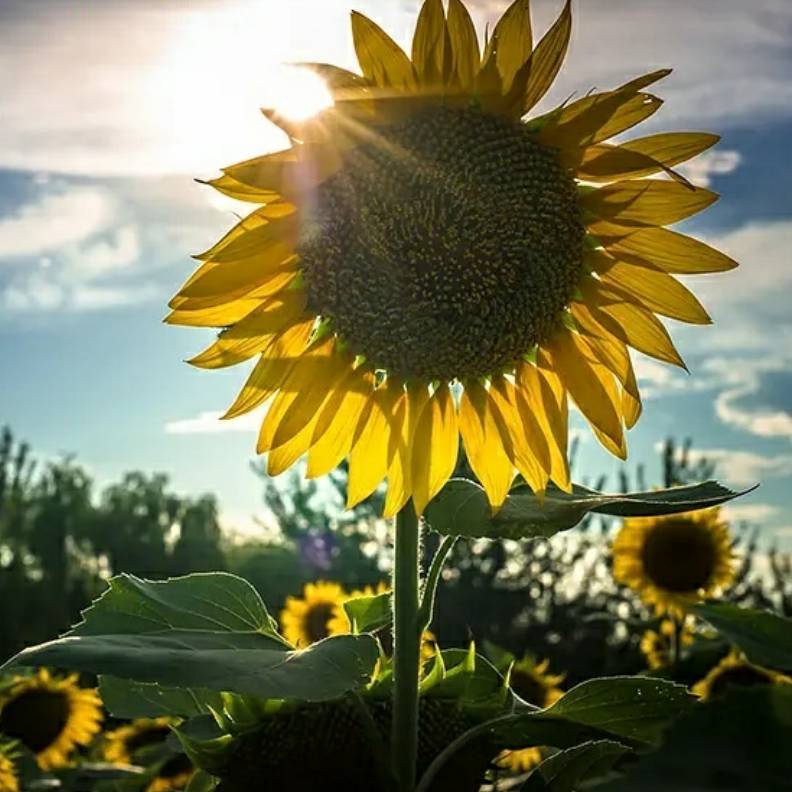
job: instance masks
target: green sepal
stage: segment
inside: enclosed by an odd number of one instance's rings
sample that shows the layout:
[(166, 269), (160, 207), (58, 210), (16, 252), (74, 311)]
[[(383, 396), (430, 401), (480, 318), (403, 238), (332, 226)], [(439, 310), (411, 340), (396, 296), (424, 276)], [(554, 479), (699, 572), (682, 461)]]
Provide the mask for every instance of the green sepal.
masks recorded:
[(225, 767), (232, 753), (235, 736), (222, 730), (213, 717), (209, 716), (201, 716), (189, 720), (178, 726), (172, 727), (184, 751), (193, 763), (204, 771), (215, 775)]

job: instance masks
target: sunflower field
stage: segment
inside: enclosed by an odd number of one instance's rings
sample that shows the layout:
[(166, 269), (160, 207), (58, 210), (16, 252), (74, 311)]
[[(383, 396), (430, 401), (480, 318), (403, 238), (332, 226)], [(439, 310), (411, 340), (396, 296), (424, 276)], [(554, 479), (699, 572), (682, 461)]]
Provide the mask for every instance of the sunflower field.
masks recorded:
[[(663, 104), (652, 88), (670, 73), (663, 68), (541, 112), (536, 109), (562, 69), (572, 33), (572, 1), (535, 41), (528, 0), (515, 0), (482, 36), (462, 0), (424, 0), (407, 53), (374, 20), (353, 12), (351, 35), (358, 71), (323, 63), (300, 64), (327, 88), (326, 106), (306, 118), (265, 107), (264, 116), (286, 134), (290, 146), (225, 168), (208, 186), (251, 209), (209, 250), (169, 303), (166, 324), (214, 330), (214, 341), (188, 362), (201, 370), (248, 364), (247, 378), (222, 419), (231, 420), (266, 406), (258, 431), (259, 473), (275, 528), (258, 543), (223, 542), (212, 498), (191, 502), (170, 494), (165, 480), (132, 473), (95, 503), (87, 475), (71, 463), (49, 466), (36, 485), (9, 433), (0, 448), (0, 586), (10, 618), (0, 679), (0, 792), (52, 789), (105, 792), (290, 792), (705, 791), (792, 791), (792, 567), (788, 556), (758, 546), (752, 532), (730, 523), (724, 506), (741, 495), (712, 479), (713, 468), (668, 440), (656, 487), (643, 474), (578, 484), (569, 416), (574, 405), (606, 452), (626, 460), (626, 435), (643, 413), (632, 355), (686, 369), (662, 318), (703, 326), (712, 321), (684, 279), (732, 270), (738, 262), (672, 226), (708, 208), (718, 196), (675, 170), (719, 141), (709, 132), (677, 131), (631, 136)], [(32, 602), (50, 618), (40, 631)]]

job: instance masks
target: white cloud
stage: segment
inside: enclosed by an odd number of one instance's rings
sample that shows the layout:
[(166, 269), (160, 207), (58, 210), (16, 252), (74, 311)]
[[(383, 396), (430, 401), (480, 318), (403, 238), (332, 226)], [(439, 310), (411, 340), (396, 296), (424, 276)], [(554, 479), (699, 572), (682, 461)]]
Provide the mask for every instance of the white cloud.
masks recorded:
[(781, 510), (777, 507), (769, 504), (761, 503), (755, 504), (729, 504), (721, 507), (723, 516), (728, 520), (734, 522), (742, 522), (757, 523), (765, 521), (777, 515)]
[[(762, 454), (754, 452), (724, 448), (698, 448), (687, 451), (687, 457), (690, 463), (695, 464), (704, 459), (715, 464), (717, 473), (719, 477), (736, 486), (751, 486), (762, 480), (770, 478), (782, 478), (792, 475), (792, 454)], [(655, 449), (662, 450), (662, 444), (657, 444)]]
[(230, 420), (221, 420), (222, 411), (205, 411), (192, 418), (174, 420), (165, 424), (165, 433), (182, 435), (191, 434), (208, 434), (234, 432), (255, 432), (259, 430), (262, 418), (262, 414), (259, 409), (238, 418)]
[(753, 408), (741, 407), (737, 402), (747, 396), (754, 395), (760, 391), (758, 380), (754, 380), (720, 393), (715, 402), (715, 409), (718, 417), (722, 422), (744, 430), (754, 435), (762, 437), (792, 437), (792, 412), (785, 410), (773, 410), (765, 408)]
[(81, 241), (98, 233), (107, 228), (114, 218), (114, 202), (107, 190), (85, 187), (47, 195), (38, 201), (24, 205), (15, 213), (0, 219), (0, 258), (20, 257), (41, 255)]
[(717, 150), (706, 152), (692, 160), (675, 168), (695, 184), (706, 188), (711, 184), (712, 176), (726, 175), (735, 171), (739, 166), (742, 159), (740, 153), (734, 150)]

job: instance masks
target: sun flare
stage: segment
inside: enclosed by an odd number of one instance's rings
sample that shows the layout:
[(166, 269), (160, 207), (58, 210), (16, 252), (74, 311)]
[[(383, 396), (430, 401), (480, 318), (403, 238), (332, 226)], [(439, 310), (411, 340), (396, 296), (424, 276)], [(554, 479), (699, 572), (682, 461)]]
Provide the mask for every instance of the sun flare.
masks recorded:
[(304, 121), (331, 107), (334, 102), (328, 86), (316, 73), (304, 68), (284, 65), (279, 68), (277, 77), (268, 82), (268, 89), (265, 98), (265, 106), (274, 110), (279, 116), (294, 121)]

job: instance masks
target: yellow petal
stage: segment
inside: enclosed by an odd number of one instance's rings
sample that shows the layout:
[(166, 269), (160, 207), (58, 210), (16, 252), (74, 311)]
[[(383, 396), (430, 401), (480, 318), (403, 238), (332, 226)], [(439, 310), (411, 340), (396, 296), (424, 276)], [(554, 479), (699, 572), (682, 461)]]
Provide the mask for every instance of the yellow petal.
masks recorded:
[(604, 368), (590, 363), (578, 335), (564, 328), (557, 332), (543, 348), (549, 356), (558, 375), (568, 392), (590, 424), (611, 438), (618, 446), (622, 441), (623, 432), (621, 420), (605, 384)]
[(497, 510), (503, 503), (507, 495), (514, 477), (514, 468), (509, 455), (503, 445), (491, 401), (487, 390), (478, 381), (471, 381), (465, 384), (460, 405), (459, 426), (469, 464), (485, 490), (493, 510)]
[(698, 155), (716, 144), (721, 139), (718, 135), (707, 133), (677, 132), (673, 133), (660, 133), (624, 142), (619, 146), (622, 150), (645, 155), (667, 166), (672, 166), (686, 161)]
[[(399, 435), (391, 434), (391, 444), (394, 450), (387, 475), (387, 492), (382, 517), (393, 517), (402, 509), (412, 495), (413, 487), (411, 472), (413, 442), (420, 416), (429, 398), (428, 388), (424, 385), (415, 384), (409, 386), (402, 396), (404, 416), (401, 422), (402, 430)], [(402, 409), (397, 405), (397, 410)]]
[(305, 321), (310, 317), (303, 315), (305, 300), (304, 291), (285, 292), (284, 299), (266, 303), (253, 311), (247, 316), (222, 333), (216, 341), (201, 353), (187, 362), (199, 368), (214, 369), (235, 365), (266, 350), (278, 334), (301, 318)]
[(254, 298), (242, 298), (226, 304), (196, 310), (177, 309), (172, 311), (165, 317), (164, 321), (169, 324), (197, 327), (226, 327), (234, 324), (242, 319), (262, 304), (262, 300)]
[(257, 445), (257, 453), (263, 453), (288, 441), (319, 411), (345, 369), (345, 364), (351, 362), (347, 354), (336, 352), (336, 337), (329, 336), (313, 345), (300, 355), (281, 384), (277, 395), (273, 401), (262, 424)]
[(611, 260), (611, 264), (606, 270), (599, 272), (600, 278), (608, 287), (626, 297), (626, 301), (635, 302), (659, 314), (682, 321), (694, 324), (711, 324), (711, 319), (702, 305), (690, 291), (670, 275), (650, 266)]
[(217, 178), (203, 182), (199, 180), (200, 183), (204, 183), (212, 187), (219, 192), (236, 200), (262, 204), (280, 199), (280, 194), (273, 190), (268, 190), (244, 184), (226, 174), (223, 175)]
[(322, 409), (314, 429), (313, 442), (308, 455), (307, 478), (313, 478), (327, 474), (336, 467), (349, 454), (354, 440), (360, 429), (359, 424), (367, 414), (366, 410), (374, 393), (372, 376), (367, 372), (359, 370), (350, 370), (345, 380), (340, 383)]
[(366, 78), (380, 87), (409, 88), (415, 85), (413, 69), (409, 59), (402, 49), (375, 23), (360, 13), (353, 11), (351, 17), (353, 40), (360, 68)]
[(456, 407), (447, 383), (442, 383), (425, 405), (418, 419), (412, 448), (411, 475), (414, 505), (417, 515), (422, 514), (426, 506), (442, 488), (454, 472), (457, 461), (459, 446), (459, 437)]
[(267, 473), (271, 476), (278, 475), (286, 470), (308, 451), (312, 440), (314, 426), (319, 416), (315, 413), (304, 427), (293, 437), (289, 441), (270, 451), (267, 458)]
[(371, 406), (361, 424), (359, 433), (354, 440), (349, 459), (349, 470), (347, 508), (352, 508), (371, 494), (385, 477), (390, 463), (389, 451), (391, 446), (390, 438), (392, 433), (401, 433), (402, 427), (397, 421), (400, 416), (396, 414), (395, 408), (401, 396), (397, 389), (386, 385), (377, 388), (371, 401)]
[(437, 86), (444, 84), (444, 75), (449, 72), (452, 56), (443, 7), (442, 0), (425, 0), (419, 13), (412, 45), (412, 60), (419, 82), (424, 85)]
[(726, 271), (737, 267), (737, 262), (711, 247), (693, 238), (668, 229), (660, 228), (647, 228), (643, 229), (625, 228), (620, 233), (598, 234), (598, 239), (613, 256), (637, 263), (646, 262), (657, 266), (670, 273), (683, 274), (694, 274)]
[(454, 70), (457, 81), (463, 90), (469, 90), (473, 87), (480, 62), (480, 54), (478, 40), (474, 25), (468, 12), (461, 0), (449, 0), (447, 22), (453, 56)]
[(608, 292), (594, 282), (584, 282), (580, 286), (588, 308), (594, 318), (598, 322), (611, 334), (637, 350), (657, 359), (685, 368), (684, 362), (675, 348), (664, 326), (651, 312), (639, 306), (621, 301), (619, 296)]
[[(540, 369), (531, 363), (525, 362), (518, 367), (516, 374), (516, 385), (518, 394), (527, 402), (534, 414), (547, 441), (550, 467), (550, 478), (561, 488), (571, 492), (571, 484), (567, 454), (568, 434), (568, 420), (565, 393), (559, 379), (548, 372), (540, 373)], [(549, 383), (547, 377), (551, 377), (555, 384), (555, 390)]]
[(527, 112), (534, 107), (550, 88), (565, 58), (571, 31), (571, 0), (566, 0), (560, 16), (537, 45), (531, 56), (530, 73), (525, 90), (523, 102), (523, 113)]
[(490, 52), (485, 52), (484, 60), (488, 59), (497, 41), (497, 50), (495, 54), (496, 64), (501, 75), (504, 92), (509, 90), (518, 70), (522, 67), (532, 52), (532, 35), (529, 5), (529, 0), (514, 0), (499, 19), (494, 29), (488, 48)]
[(612, 221), (622, 225), (663, 225), (675, 223), (701, 211), (717, 200), (717, 194), (703, 188), (692, 189), (673, 181), (655, 180), (628, 180), (610, 184), (582, 195), (580, 205), (597, 219), (587, 225), (596, 236), (598, 221)]
[(300, 354), (305, 350), (315, 321), (309, 320), (287, 329), (274, 341), (266, 356), (262, 356), (254, 368), (233, 404), (224, 415), (223, 419), (230, 419), (248, 412), (266, 401), (279, 387)]
[(549, 454), (546, 443), (542, 446), (537, 443), (537, 438), (540, 434), (536, 420), (522, 399), (518, 406), (518, 399), (513, 385), (503, 376), (493, 377), (489, 392), (504, 447), (511, 448), (513, 453), (512, 460), (514, 465), (535, 493), (545, 492), (550, 467)]

